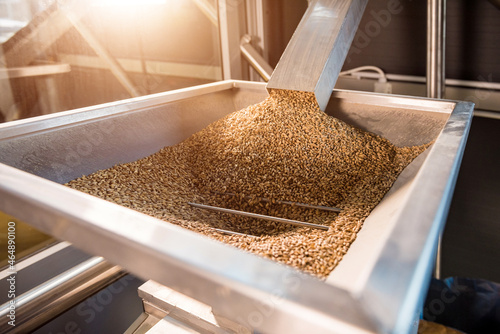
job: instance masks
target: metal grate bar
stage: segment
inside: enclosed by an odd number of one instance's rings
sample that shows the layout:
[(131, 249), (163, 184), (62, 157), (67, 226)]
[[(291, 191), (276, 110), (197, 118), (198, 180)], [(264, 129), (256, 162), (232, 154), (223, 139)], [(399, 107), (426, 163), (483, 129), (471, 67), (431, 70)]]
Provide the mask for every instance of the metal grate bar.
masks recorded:
[[(312, 209), (316, 209), (325, 211), (336, 212), (338, 213), (341, 212), (341, 209), (336, 207), (331, 207), (318, 205), (314, 205), (297, 202), (287, 201), (278, 200), (274, 200), (274, 202), (282, 204), (290, 205), (307, 208)], [(214, 192), (214, 193), (222, 195), (234, 196), (238, 196), (234, 193), (224, 193)], [(259, 198), (261, 202), (272, 202), (272, 200), (265, 198), (260, 197), (262, 198)], [(252, 197), (247, 195), (243, 197), (247, 199), (252, 199)]]
[(283, 223), (285, 223), (293, 225), (302, 226), (324, 230), (328, 230), (330, 228), (327, 226), (304, 222), (282, 218), (258, 214), (242, 211), (212, 206), (201, 204), (196, 203), (188, 202), (189, 205), (199, 208), (209, 210), (216, 211), (244, 216), (254, 218)]

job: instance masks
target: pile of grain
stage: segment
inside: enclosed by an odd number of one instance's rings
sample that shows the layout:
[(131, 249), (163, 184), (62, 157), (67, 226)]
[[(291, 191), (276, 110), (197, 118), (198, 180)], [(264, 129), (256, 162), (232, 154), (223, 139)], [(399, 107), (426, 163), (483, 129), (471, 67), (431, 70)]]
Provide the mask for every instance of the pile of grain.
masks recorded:
[[(165, 148), (152, 155), (132, 163), (119, 165), (69, 182), (68, 186), (210, 236), (216, 239), (289, 265), (320, 277), (326, 277), (335, 267), (353, 242), (365, 219), (392, 185), (398, 174), (427, 146), (398, 148), (385, 139), (355, 128), (320, 111), (313, 96), (307, 93), (274, 90), (265, 101), (233, 113), (216, 122), (177, 145)], [(186, 202), (194, 202), (282, 217), (330, 226), (328, 231), (299, 227), (191, 208)], [(339, 214), (259, 201), (259, 197), (338, 207), (343, 210)], [(215, 232), (213, 227), (249, 234), (253, 236), (230, 236)], [(224, 195), (220, 193), (235, 193), (239, 196)]]

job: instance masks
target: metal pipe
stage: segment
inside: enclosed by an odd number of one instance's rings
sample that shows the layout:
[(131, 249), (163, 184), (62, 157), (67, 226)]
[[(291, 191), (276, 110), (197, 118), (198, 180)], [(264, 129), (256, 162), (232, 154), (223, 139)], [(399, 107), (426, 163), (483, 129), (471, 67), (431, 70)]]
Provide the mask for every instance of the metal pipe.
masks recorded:
[(446, 37), (445, 24), (446, 0), (428, 0), (427, 17), (427, 96), (431, 98), (443, 98), (445, 86), (445, 35)]
[(242, 211), (223, 208), (201, 204), (189, 202), (187, 203), (192, 206), (203, 209), (216, 211), (244, 216), (252, 218), (262, 219), (266, 220), (300, 226), (326, 230), (330, 228), (327, 226), (304, 222), (282, 218), (264, 215), (258, 214)]
[[(29, 332), (37, 328), (98, 291), (126, 274), (121, 268), (108, 263), (101, 257), (93, 257), (46, 282), (15, 298), (15, 329), (19, 332)], [(8, 302), (0, 306), (0, 318), (6, 319), (11, 309), (10, 303)], [(0, 322), (0, 332), (4, 333), (12, 329), (12, 326), (8, 324), (7, 320)]]
[(487, 111), (481, 110), (476, 110), (478, 109), (474, 110), (474, 116), (486, 118), (488, 118), (500, 120), (500, 113), (496, 112)]
[(263, 79), (268, 82), (271, 76), (273, 69), (259, 53), (255, 49), (250, 43), (252, 38), (248, 35), (244, 35), (241, 42), (240, 49), (243, 56), (248, 62)]
[(240, 42), (241, 43), (240, 38), (242, 34), (240, 31), (240, 12), (244, 3), (240, 1), (224, 0), (217, 0), (218, 16), (218, 21), (222, 67), (223, 79), (242, 79), (243, 77), (241, 62)]
[[(452, 79), (446, 79), (445, 82), (446, 86), (465, 87), (482, 89), (491, 90), (500, 90), (500, 83), (493, 82), (489, 81), (475, 81)], [(385, 76), (389, 81), (407, 82), (414, 83), (426, 83), (426, 77), (420, 76), (404, 75), (387, 73)], [(357, 72), (347, 76), (342, 76), (345, 78), (353, 78), (360, 79), (364, 78), (369, 79), (376, 79), (380, 78), (380, 74), (371, 72)]]
[[(431, 98), (435, 98), (439, 99), (443, 98), (445, 89), (445, 58), (446, 16), (446, 0), (428, 0), (427, 17), (427, 96)], [(434, 277), (439, 279), (441, 270), (441, 236), (439, 236), (436, 255), (436, 261), (434, 271)]]
[(251, 235), (237, 232), (227, 230), (219, 229), (214, 228), (215, 231), (225, 234), (229, 235), (233, 235), (249, 237), (256, 237), (255, 235)]
[[(274, 202), (281, 204), (289, 205), (307, 208), (312, 209), (316, 209), (324, 211), (337, 212), (341, 212), (341, 208), (323, 206), (319, 205), (314, 205), (290, 201), (274, 200)], [(220, 195), (236, 196), (236, 194), (234, 193), (221, 193), (215, 192)], [(268, 203), (269, 202), (273, 202), (269, 199), (265, 198), (259, 198), (259, 201)], [(244, 196), (245, 199), (252, 199), (252, 196)]]

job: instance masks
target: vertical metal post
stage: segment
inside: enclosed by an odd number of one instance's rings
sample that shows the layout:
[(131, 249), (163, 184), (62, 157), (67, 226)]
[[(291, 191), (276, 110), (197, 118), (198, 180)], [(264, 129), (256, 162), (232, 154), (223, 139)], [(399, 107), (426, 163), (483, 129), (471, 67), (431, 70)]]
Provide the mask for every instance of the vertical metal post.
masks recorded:
[[(248, 38), (245, 36), (242, 37), (242, 46), (244, 45), (254, 50), (257, 54), (261, 64), (265, 64), (270, 70), (269, 75), (272, 73), (273, 69), (268, 66), (268, 52), (266, 42), (264, 27), (264, 0), (246, 0), (246, 22), (247, 26), (246, 29)], [(262, 79), (262, 74), (257, 71), (250, 71), (249, 78), (252, 81), (260, 81), (258, 80), (268, 81), (270, 78)], [(245, 51), (242, 48), (243, 56), (255, 70), (255, 66), (248, 59), (247, 55), (245, 55)], [(243, 41), (247, 38), (247, 42)]]
[(244, 4), (242, 0), (218, 0), (218, 12), (219, 26), (222, 60), (223, 77), (225, 80), (232, 79), (243, 79), (241, 63), (240, 40), (242, 35), (240, 29), (241, 28), (239, 19), (241, 6)]
[[(444, 97), (445, 85), (445, 60), (446, 22), (446, 0), (428, 0), (427, 17), (427, 97), (440, 99)], [(441, 279), (441, 247), (442, 235), (440, 235), (437, 246), (435, 267), (434, 272), (434, 278)]]
[(428, 0), (427, 23), (427, 96), (433, 98), (443, 98), (445, 87), (445, 35), (446, 37), (445, 24), (446, 0)]
[(61, 100), (58, 89), (57, 84), (53, 76), (45, 76), (38, 79), (36, 83), (37, 89), (39, 92), (39, 103), (41, 107), (41, 115), (62, 111), (63, 109), (61, 106)]

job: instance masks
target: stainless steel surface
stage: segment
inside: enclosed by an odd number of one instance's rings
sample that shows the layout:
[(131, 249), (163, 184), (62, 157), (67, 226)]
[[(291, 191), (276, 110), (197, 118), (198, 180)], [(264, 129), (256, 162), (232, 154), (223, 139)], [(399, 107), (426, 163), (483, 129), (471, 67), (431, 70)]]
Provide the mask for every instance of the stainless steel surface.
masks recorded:
[(178, 143), (215, 120), (233, 111), (263, 100), (267, 96), (265, 83), (227, 81), (19, 121), (0, 125), (0, 209), (15, 216), (60, 239), (69, 241), (87, 252), (101, 256), (141, 278), (150, 279), (211, 306), (217, 316), (236, 321), (243, 326), (259, 332), (316, 333), (359, 333), (376, 332), (409, 333), (422, 303), (432, 268), (436, 241), (444, 223), (471, 120), (473, 105), (469, 103), (335, 90), (325, 112), (355, 126), (384, 136), (396, 145), (419, 145), (435, 140), (418, 166), (416, 174), (397, 194), (382, 200), (381, 205), (398, 197), (396, 210), (388, 217), (393, 223), (381, 232), (385, 237), (377, 239), (371, 257), (359, 262), (341, 262), (359, 272), (360, 279), (355, 282), (328, 283), (258, 256), (250, 254), (171, 224), (63, 186), (59, 184), (116, 164), (135, 160), (155, 152), (164, 146)]
[(151, 315), (149, 315), (145, 313), (141, 313), (141, 314), (134, 322), (124, 333), (125, 334), (144, 334), (148, 332), (154, 325), (160, 321), (161, 320)]
[(329, 101), (335, 84), (366, 6), (367, 0), (312, 0), (275, 69), (267, 86), (268, 89), (283, 89), (310, 92), (314, 93), (321, 109), (325, 109)]
[(191, 203), (187, 203), (192, 206), (197, 208), (226, 213), (259, 219), (271, 221), (293, 225), (305, 227), (315, 228), (317, 229), (328, 230), (328, 227), (323, 225), (315, 224), (293, 220), (277, 217), (265, 215), (258, 214), (242, 211), (224, 208), (189, 202)]
[[(19, 332), (28, 332), (33, 330), (75, 305), (107, 285), (120, 278), (124, 273), (120, 267), (109, 264), (101, 257), (94, 257), (25, 293), (16, 298), (15, 319), (15, 329)], [(5, 319), (9, 313), (10, 309), (10, 303), (8, 302), (0, 306), (0, 316)], [(12, 326), (6, 321), (2, 321), (0, 325), (0, 330), (2, 333), (12, 331)]]
[(234, 322), (229, 322), (214, 315), (210, 306), (180, 293), (151, 280), (141, 285), (138, 290), (138, 295), (143, 301), (143, 306), (145, 314), (160, 319), (168, 319), (181, 322), (185, 326), (194, 330), (198, 333), (215, 333), (219, 334), (228, 333), (233, 333), (250, 334), (251, 332)]
[(24, 77), (28, 77), (48, 75), (70, 72), (71, 68), (68, 64), (52, 64), (48, 65), (40, 65), (20, 67), (6, 68), (0, 68), (0, 80), (4, 79), (8, 79)]
[(446, 0), (428, 0), (427, 3), (427, 97), (442, 99), (443, 97), (445, 86), (445, 62), (446, 14)]
[[(388, 241), (382, 249), (382, 254), (393, 254), (391, 259), (380, 257), (375, 265), (375, 269), (369, 278), (366, 287), (369, 291), (364, 294), (364, 302), (374, 305), (381, 303), (383, 299), (387, 303), (384, 308), (397, 312), (398, 316), (385, 324), (396, 333), (408, 330), (408, 317), (412, 314), (417, 315), (420, 311), (419, 306), (425, 297), (425, 291), (419, 291), (419, 287), (426, 286), (431, 272), (437, 241), (443, 229), (453, 192), (469, 129), (472, 116), (473, 105), (469, 103), (458, 103), (446, 125), (437, 140), (434, 144), (413, 183), (414, 188), (407, 196), (407, 203), (413, 204), (403, 206), (398, 217), (399, 223), (391, 233)], [(380, 317), (387, 319), (383, 307), (374, 311)], [(443, 159), (445, 155), (449, 154), (452, 146), (455, 153), (453, 158)], [(432, 213), (432, 219), (422, 217), (422, 212)], [(390, 301), (385, 300), (381, 295), (391, 293)], [(400, 271), (399, 278), (386, 273)], [(414, 235), (410, 240), (406, 237), (410, 235)], [(388, 286), (393, 288), (389, 293)], [(401, 219), (405, 219), (404, 223), (400, 223)], [(400, 285), (401, 280), (406, 283)]]
[(182, 334), (200, 334), (200, 332), (188, 327), (181, 322), (173, 319), (167, 316), (166, 316), (153, 326), (147, 333), (150, 334), (163, 334), (167, 333)]
[(266, 82), (270, 79), (273, 69), (261, 55), (257, 51), (250, 43), (252, 38), (248, 35), (242, 37), (242, 42), (240, 46), (241, 52), (244, 57), (255, 70)]
[[(301, 207), (313, 209), (316, 209), (324, 211), (339, 212), (341, 211), (341, 209), (333, 207), (322, 206), (318, 205), (312, 205), (303, 203), (287, 201), (278, 200), (274, 200), (275, 204), (276, 203)], [(259, 201), (268, 203), (272, 201), (266, 198), (259, 198)], [(232, 193), (216, 193), (221, 195), (236, 196), (236, 194)], [(252, 196), (244, 196), (244, 198), (248, 199), (252, 199)]]

